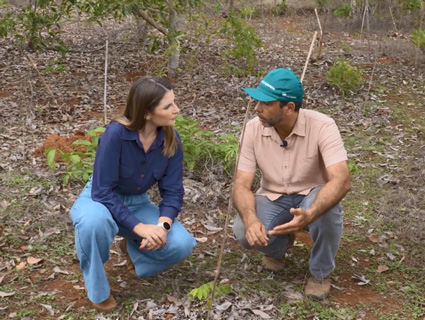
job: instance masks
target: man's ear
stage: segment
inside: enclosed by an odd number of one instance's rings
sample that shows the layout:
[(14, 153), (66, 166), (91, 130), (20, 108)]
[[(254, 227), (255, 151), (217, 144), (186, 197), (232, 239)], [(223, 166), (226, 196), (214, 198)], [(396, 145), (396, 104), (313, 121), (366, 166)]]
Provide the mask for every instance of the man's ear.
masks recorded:
[(286, 105), (287, 109), (288, 107), (287, 112), (289, 114), (291, 114), (295, 112), (295, 103), (293, 102), (288, 102)]

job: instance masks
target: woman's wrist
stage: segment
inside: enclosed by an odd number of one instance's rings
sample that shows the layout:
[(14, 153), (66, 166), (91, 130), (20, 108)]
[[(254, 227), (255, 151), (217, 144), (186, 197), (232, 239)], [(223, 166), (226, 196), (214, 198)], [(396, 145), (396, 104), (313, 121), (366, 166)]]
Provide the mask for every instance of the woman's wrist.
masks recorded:
[(139, 234), (142, 230), (144, 226), (144, 224), (140, 223), (138, 223), (133, 229), (132, 231), (137, 234)]

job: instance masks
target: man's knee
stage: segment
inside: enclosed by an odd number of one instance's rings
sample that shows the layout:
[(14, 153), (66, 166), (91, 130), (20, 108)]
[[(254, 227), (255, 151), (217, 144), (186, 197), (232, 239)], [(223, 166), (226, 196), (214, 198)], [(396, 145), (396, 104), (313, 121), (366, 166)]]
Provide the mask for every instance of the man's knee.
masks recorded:
[(245, 231), (245, 227), (243, 222), (239, 214), (238, 213), (235, 217), (233, 225), (233, 231), (235, 239), (239, 244), (248, 249), (251, 248), (246, 238)]

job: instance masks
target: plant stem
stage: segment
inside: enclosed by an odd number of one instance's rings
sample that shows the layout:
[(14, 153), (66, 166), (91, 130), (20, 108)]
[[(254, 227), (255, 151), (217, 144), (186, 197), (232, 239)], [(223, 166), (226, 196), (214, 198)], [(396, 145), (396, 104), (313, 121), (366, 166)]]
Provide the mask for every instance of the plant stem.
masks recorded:
[[(238, 153), (237, 158), (235, 163), (235, 167), (233, 171), (232, 182), (229, 189), (229, 194), (230, 194), (226, 216), (223, 237), (220, 249), (216, 267), (213, 285), (211, 292), (211, 306), (213, 305), (216, 287), (221, 268), (222, 258), (227, 237), (227, 230), (232, 209), (233, 205), (232, 196), (233, 187), (240, 156), (241, 148), (244, 138), (246, 126), (252, 101), (250, 100), (247, 107), (242, 130)], [(208, 312), (207, 320), (209, 320), (211, 312), (211, 307)]]

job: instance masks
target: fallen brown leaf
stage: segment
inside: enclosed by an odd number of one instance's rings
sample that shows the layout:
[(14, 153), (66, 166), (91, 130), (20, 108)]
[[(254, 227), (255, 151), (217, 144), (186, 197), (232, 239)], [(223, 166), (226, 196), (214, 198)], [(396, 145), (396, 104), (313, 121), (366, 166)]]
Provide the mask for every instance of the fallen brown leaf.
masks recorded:
[(11, 292), (6, 292), (8, 293), (4, 292), (0, 292), (0, 297), (7, 297), (11, 296), (15, 294), (15, 291)]
[(39, 258), (35, 258), (30, 256), (30, 257), (27, 258), (27, 261), (29, 265), (34, 265), (39, 263), (44, 259)]
[(369, 236), (369, 240), (375, 243), (381, 243), (383, 242), (383, 238), (381, 236), (374, 234), (373, 234)]
[(27, 264), (27, 262), (22, 262), (16, 266), (17, 271), (18, 270), (20, 270), (24, 269)]
[(378, 274), (379, 273), (382, 273), (389, 270), (389, 268), (387, 266), (383, 265), (379, 265), (377, 269)]

